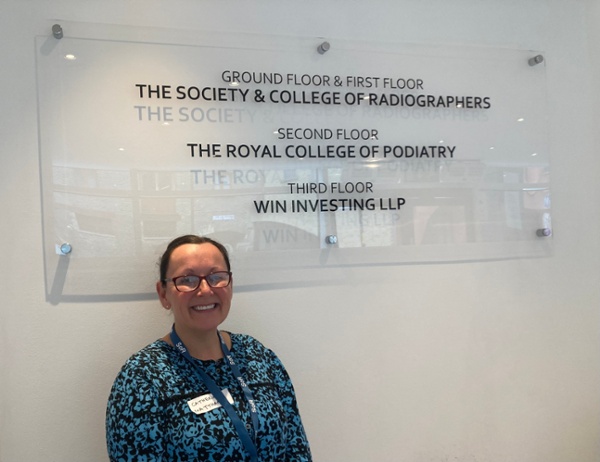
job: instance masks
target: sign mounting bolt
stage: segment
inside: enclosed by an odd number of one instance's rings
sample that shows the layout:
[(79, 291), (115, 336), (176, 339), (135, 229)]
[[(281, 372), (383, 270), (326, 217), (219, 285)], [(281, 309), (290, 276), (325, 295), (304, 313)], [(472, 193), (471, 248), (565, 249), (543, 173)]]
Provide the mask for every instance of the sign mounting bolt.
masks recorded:
[(332, 245), (337, 244), (338, 240), (337, 236), (335, 235), (329, 235), (325, 238), (325, 242), (330, 245)]

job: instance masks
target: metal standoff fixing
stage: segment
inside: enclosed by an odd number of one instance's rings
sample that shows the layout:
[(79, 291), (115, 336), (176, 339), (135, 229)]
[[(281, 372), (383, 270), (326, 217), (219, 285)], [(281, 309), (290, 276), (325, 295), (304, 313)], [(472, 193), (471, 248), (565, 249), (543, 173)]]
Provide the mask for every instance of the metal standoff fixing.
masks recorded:
[(532, 66), (538, 65), (544, 61), (544, 57), (540, 54), (533, 57), (528, 60), (529, 65)]
[(552, 232), (550, 228), (541, 228), (536, 231), (536, 235), (539, 237), (547, 237), (551, 236)]
[(325, 241), (327, 244), (332, 245), (336, 244), (338, 241), (338, 239), (336, 235), (328, 235), (327, 237), (326, 235)]
[(323, 54), (329, 50), (330, 48), (330, 43), (326, 41), (322, 43), (317, 47), (317, 50), (319, 54)]
[(52, 27), (52, 33), (55, 39), (62, 39), (63, 37), (63, 31), (62, 27), (58, 24), (54, 24)]
[(71, 244), (67, 243), (63, 243), (60, 247), (59, 249), (61, 254), (63, 255), (67, 255), (71, 253), (72, 249), (72, 248)]

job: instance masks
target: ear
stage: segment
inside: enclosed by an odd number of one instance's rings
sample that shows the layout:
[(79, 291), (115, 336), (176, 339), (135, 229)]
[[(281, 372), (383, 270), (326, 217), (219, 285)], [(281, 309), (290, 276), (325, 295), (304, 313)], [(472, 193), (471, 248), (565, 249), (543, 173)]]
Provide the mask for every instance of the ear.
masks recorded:
[(166, 289), (164, 285), (163, 285), (161, 281), (157, 281), (156, 284), (156, 290), (160, 301), (164, 309), (170, 309), (170, 302), (167, 300), (166, 295)]

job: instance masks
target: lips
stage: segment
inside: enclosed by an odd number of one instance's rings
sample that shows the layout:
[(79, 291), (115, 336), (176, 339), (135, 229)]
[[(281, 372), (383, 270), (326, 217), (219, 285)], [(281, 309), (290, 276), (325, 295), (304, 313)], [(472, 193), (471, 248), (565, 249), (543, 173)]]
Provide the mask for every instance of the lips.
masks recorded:
[(213, 304), (205, 305), (201, 305), (191, 306), (192, 310), (197, 311), (206, 311), (214, 309), (217, 306), (214, 302)]

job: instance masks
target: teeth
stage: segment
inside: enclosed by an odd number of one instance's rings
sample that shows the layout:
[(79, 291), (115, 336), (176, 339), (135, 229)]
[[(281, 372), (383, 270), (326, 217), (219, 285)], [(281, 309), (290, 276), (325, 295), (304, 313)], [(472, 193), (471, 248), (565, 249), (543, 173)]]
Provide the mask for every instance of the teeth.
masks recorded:
[(193, 306), (192, 309), (196, 311), (203, 311), (212, 309), (217, 305), (213, 304), (210, 304), (212, 305), (197, 306)]

